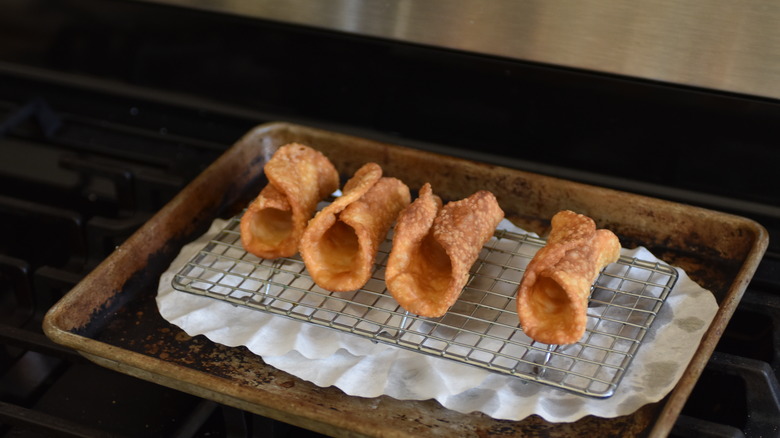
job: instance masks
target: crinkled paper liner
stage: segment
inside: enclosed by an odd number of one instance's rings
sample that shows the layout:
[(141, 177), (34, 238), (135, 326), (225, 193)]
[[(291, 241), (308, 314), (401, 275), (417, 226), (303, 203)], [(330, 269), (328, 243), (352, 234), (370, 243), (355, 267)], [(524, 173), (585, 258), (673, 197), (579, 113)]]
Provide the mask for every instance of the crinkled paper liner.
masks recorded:
[[(586, 397), (515, 377), (498, 374), (467, 365), (375, 342), (361, 337), (175, 290), (171, 284), (174, 275), (223, 228), (226, 222), (218, 219), (202, 237), (184, 247), (159, 282), (157, 304), (162, 316), (191, 336), (204, 335), (214, 342), (229, 346), (245, 346), (272, 366), (322, 387), (335, 386), (351, 396), (374, 397), (384, 394), (402, 400), (435, 399), (445, 407), (462, 413), (481, 412), (497, 419), (520, 420), (535, 413), (550, 422), (572, 422), (588, 415), (610, 418), (630, 414), (646, 404), (656, 402), (669, 393), (682, 375), (718, 308), (713, 295), (695, 283), (680, 268), (678, 280), (649, 330), (621, 382), (611, 397), (602, 399)], [(652, 262), (660, 261), (643, 247), (631, 250), (623, 249), (621, 254)], [(498, 227), (516, 232), (524, 232), (505, 221)]]

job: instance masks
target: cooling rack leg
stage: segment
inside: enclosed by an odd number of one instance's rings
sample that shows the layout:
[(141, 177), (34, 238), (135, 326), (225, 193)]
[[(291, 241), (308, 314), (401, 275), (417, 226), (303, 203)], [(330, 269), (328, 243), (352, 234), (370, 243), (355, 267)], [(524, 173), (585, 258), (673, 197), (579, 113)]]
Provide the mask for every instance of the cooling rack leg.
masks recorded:
[(542, 377), (544, 376), (547, 370), (547, 365), (549, 362), (552, 356), (552, 352), (559, 346), (555, 345), (548, 345), (547, 347), (547, 351), (541, 365), (540, 364), (540, 369), (538, 374), (541, 378)]
[(278, 259), (273, 262), (268, 278), (266, 280), (265, 286), (263, 289), (263, 295), (267, 297), (270, 292), (270, 283), (276, 273), (278, 273), (283, 264), (283, 262)]

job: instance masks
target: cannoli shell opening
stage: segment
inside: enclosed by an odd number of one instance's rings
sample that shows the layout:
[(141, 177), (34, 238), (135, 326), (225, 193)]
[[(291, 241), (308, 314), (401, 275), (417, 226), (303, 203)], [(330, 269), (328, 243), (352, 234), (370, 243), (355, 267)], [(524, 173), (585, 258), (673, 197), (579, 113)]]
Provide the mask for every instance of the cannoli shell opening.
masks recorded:
[(411, 202), (409, 188), (402, 182), (396, 178), (382, 177), (382, 169), (376, 163), (368, 163), (359, 169), (351, 179), (345, 184), (342, 196), (318, 213), (310, 222), (301, 240), (301, 254), (307, 269), (315, 283), (326, 290), (341, 292), (356, 290), (364, 285), (370, 279), (379, 246), (384, 240), (389, 229), (401, 210)]
[(537, 276), (536, 281), (523, 293), (523, 304), (520, 309), (524, 332), (536, 341), (548, 344), (569, 344), (577, 342), (584, 333), (587, 321), (586, 317), (588, 297), (590, 289), (578, 285), (579, 281), (560, 271), (543, 273)]
[(280, 147), (264, 167), (268, 183), (247, 209), (242, 218), (240, 226), (242, 244), (247, 251), (261, 258), (269, 259), (292, 256), (298, 251), (299, 241), (309, 220), (313, 215), (318, 203), (338, 188), (338, 173), (332, 163), (320, 152), (301, 144), (292, 143)]
[(440, 199), (433, 194), (429, 183), (421, 188), (419, 197), (400, 215), (386, 272), (386, 279), (388, 290), (405, 310), (426, 317), (438, 317), (444, 315), (457, 300), (469, 278), (469, 271), (486, 242), (490, 239), (504, 214), (492, 193), (485, 191), (478, 192), (465, 199), (449, 203), (443, 207)]
[(588, 301), (592, 286), (603, 267), (619, 259), (620, 244), (616, 236), (608, 230), (596, 230), (594, 220), (570, 211), (563, 211), (553, 216), (551, 232), (546, 246), (540, 249), (528, 265), (518, 289), (517, 302), (518, 317), (525, 333), (536, 341), (548, 344), (570, 344), (580, 341), (586, 329)]
[(241, 239), (244, 247), (247, 251), (262, 258), (274, 258), (292, 255), (297, 251), (297, 242), (304, 228), (299, 224), (296, 225), (292, 208), (285, 196), (272, 186), (268, 185), (263, 190), (259, 196), (249, 205), (240, 222)]

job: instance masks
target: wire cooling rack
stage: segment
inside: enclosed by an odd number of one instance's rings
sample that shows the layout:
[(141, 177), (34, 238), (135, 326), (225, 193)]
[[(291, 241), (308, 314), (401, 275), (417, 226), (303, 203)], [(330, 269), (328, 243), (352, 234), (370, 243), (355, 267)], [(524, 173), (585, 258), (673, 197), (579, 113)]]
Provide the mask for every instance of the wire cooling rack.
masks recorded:
[(433, 319), (416, 316), (402, 309), (385, 288), (384, 273), (391, 244), (392, 232), (380, 247), (372, 277), (362, 289), (349, 293), (327, 291), (314, 284), (299, 256), (274, 260), (263, 260), (245, 252), (240, 242), (239, 217), (233, 217), (220, 232), (175, 275), (172, 284), (175, 289), (322, 326), (430, 355), (457, 361), (500, 373), (542, 383), (591, 397), (604, 398), (612, 395), (624, 375), (644, 337), (677, 280), (677, 272), (666, 265), (623, 257), (603, 270), (591, 290), (586, 333), (577, 344), (556, 346), (538, 343), (526, 336), (519, 325), (514, 297), (526, 265), (546, 240), (499, 229), (485, 246), (471, 270), (469, 280), (456, 304), (442, 317)]

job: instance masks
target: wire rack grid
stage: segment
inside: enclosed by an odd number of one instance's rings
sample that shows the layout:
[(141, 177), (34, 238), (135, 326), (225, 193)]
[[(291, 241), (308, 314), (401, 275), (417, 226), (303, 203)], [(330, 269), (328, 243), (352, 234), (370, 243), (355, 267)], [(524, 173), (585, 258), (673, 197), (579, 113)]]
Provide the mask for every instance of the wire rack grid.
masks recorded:
[(239, 216), (231, 219), (219, 233), (175, 275), (172, 284), (175, 289), (360, 336), (426, 354), (537, 382), (591, 397), (604, 398), (613, 394), (652, 323), (676, 282), (677, 272), (667, 265), (624, 257), (604, 269), (592, 287), (585, 337), (576, 344), (555, 346), (535, 342), (523, 333), (516, 313), (515, 294), (527, 263), (546, 241), (529, 235), (499, 230), (485, 246), (471, 270), (469, 280), (458, 300), (444, 316), (435, 319), (416, 316), (402, 309), (385, 288), (384, 271), (391, 246), (392, 232), (380, 247), (372, 277), (363, 288), (349, 293), (327, 291), (314, 284), (299, 256), (274, 260), (260, 259), (245, 252), (240, 241)]

